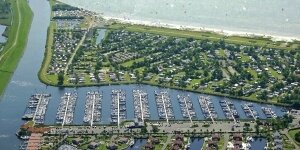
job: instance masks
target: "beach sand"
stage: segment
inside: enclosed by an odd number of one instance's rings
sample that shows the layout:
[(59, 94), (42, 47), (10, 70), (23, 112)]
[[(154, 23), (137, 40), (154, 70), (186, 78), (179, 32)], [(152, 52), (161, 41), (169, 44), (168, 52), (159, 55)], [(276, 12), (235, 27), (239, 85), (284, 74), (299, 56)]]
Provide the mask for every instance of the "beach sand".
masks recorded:
[(224, 30), (220, 29), (204, 27), (190, 26), (189, 26), (174, 24), (159, 22), (152, 22), (148, 21), (136, 20), (126, 18), (122, 18), (107, 16), (105, 16), (99, 15), (106, 20), (109, 20), (114, 21), (120, 23), (125, 23), (139, 25), (144, 25), (148, 26), (161, 27), (175, 29), (184, 30), (197, 31), (208, 32), (212, 32), (228, 36), (234, 36), (253, 37), (259, 37), (268, 38), (272, 40), (273, 41), (284, 41), (289, 42), (296, 41), (300, 41), (300, 38), (294, 37), (285, 36), (275, 35), (271, 35), (259, 33), (255, 33), (239, 31)]

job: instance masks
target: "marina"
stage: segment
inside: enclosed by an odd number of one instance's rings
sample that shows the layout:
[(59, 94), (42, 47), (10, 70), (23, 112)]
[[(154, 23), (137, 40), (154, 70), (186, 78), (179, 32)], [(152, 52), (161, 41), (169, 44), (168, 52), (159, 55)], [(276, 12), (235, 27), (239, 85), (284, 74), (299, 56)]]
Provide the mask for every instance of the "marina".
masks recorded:
[(267, 107), (262, 107), (262, 110), (266, 117), (269, 118), (276, 118), (277, 116), (273, 110), (271, 109), (273, 108)]
[(22, 119), (27, 120), (33, 120), (35, 124), (44, 124), (45, 116), (45, 115), (47, 108), (51, 95), (49, 94), (37, 94), (39, 93), (31, 95), (23, 117), (22, 118)]
[(125, 120), (126, 118), (126, 95), (124, 91), (122, 90), (112, 90), (111, 99), (112, 97), (111, 110), (111, 122), (115, 124), (116, 122), (119, 128), (121, 121)]
[[(90, 126), (95, 126), (95, 124), (119, 124), (125, 120), (142, 123), (148, 120), (164, 120), (168, 122), (171, 120), (187, 120), (192, 123), (196, 120), (209, 120), (215, 123), (216, 119), (237, 121), (237, 119), (262, 119), (275, 118), (283, 115), (282, 109), (275, 106), (246, 102), (239, 102), (235, 100), (222, 100), (212, 96), (199, 95), (190, 93), (171, 93), (165, 90), (157, 91), (153, 89), (153, 94), (147, 94), (150, 92), (140, 87), (133, 87), (132, 89), (126, 90), (124, 88), (116, 89), (118, 88), (104, 89), (100, 92), (99, 89), (90, 89), (75, 93), (70, 93), (71, 89), (65, 92), (62, 97), (57, 95), (53, 98), (58, 99), (59, 97), (62, 101), (56, 101), (53, 107), (53, 102), (49, 103), (49, 109), (47, 109), (50, 94), (36, 94), (31, 97), (23, 117), (22, 118), (23, 120), (35, 120), (35, 123), (48, 125), (59, 124), (78, 125), (87, 124)], [(55, 112), (56, 119), (53, 123), (53, 112)], [(261, 107), (261, 111), (254, 110)], [(242, 107), (236, 108), (235, 106), (239, 105)], [(76, 101), (76, 99), (81, 99), (80, 101)], [(193, 102), (194, 98), (198, 100)], [(36, 115), (35, 119), (32, 117)]]
[(64, 96), (61, 97), (61, 102), (60, 102), (56, 116), (56, 122), (57, 124), (61, 124), (63, 127), (66, 124), (71, 124), (73, 121), (74, 114), (76, 102), (77, 100), (77, 93), (75, 92), (71, 93), (65, 93)]
[(189, 96), (182, 95), (178, 95), (177, 97), (180, 107), (183, 117), (189, 119), (192, 124), (194, 122), (192, 121), (195, 117), (196, 119), (196, 115), (193, 105)]
[(248, 118), (253, 118), (255, 120), (259, 118), (259, 116), (257, 112), (257, 111), (254, 110), (253, 105), (252, 103), (247, 103), (242, 105), (242, 109), (243, 109), (245, 113)]
[(93, 126), (93, 123), (96, 122), (100, 122), (101, 114), (102, 95), (102, 94), (99, 93), (101, 92), (96, 91), (92, 92), (88, 92), (86, 97), (85, 112), (84, 118), (83, 121), (90, 124), (90, 126)]
[(173, 108), (171, 102), (170, 97), (167, 91), (163, 91), (159, 92), (155, 91), (155, 97), (158, 113), (160, 119), (165, 119), (169, 124), (169, 119), (174, 119), (175, 117), (173, 112)]
[(222, 100), (219, 102), (226, 118), (234, 121), (235, 123), (237, 119), (239, 119), (240, 116), (239, 115), (233, 103), (233, 102), (225, 100)]
[[(73, 88), (60, 88), (51, 86), (47, 86), (40, 82), (37, 75), (43, 61), (44, 51), (46, 43), (47, 32), (48, 26), (50, 22), (49, 18), (51, 9), (50, 9), (48, 1), (40, 0), (31, 0), (29, 2), (34, 15), (32, 26), (28, 39), (28, 43), (24, 54), (7, 87), (4, 93), (1, 97), (0, 114), (2, 131), (1, 129), (0, 133), (2, 136), (0, 143), (2, 149), (17, 149), (20, 142), (16, 136), (13, 136), (17, 128), (24, 123), (21, 119), (28, 101), (23, 99), (31, 95), (35, 89), (51, 93), (51, 99), (56, 99), (49, 102), (45, 117), (45, 125), (52, 125), (56, 122), (55, 119), (57, 111), (57, 108), (60, 104), (59, 98), (66, 92), (73, 90)], [(155, 86), (145, 85), (129, 84), (127, 85), (119, 85), (101, 86), (101, 90), (103, 90), (103, 99), (102, 104), (103, 106), (101, 120), (104, 124), (108, 124), (111, 121), (108, 119), (104, 121), (103, 118), (110, 118), (111, 90), (114, 89), (122, 89), (126, 91), (126, 95), (132, 95), (132, 89), (142, 88), (146, 93), (154, 93), (154, 91), (161, 91), (166, 90), (174, 96), (182, 93), (191, 95), (191, 99), (194, 100), (201, 94), (178, 90), (162, 88)], [(74, 119), (72, 124), (77, 125), (81, 125), (84, 114), (85, 99), (87, 91), (95, 91), (99, 90), (98, 87), (82, 87), (75, 90), (78, 92), (78, 98), (82, 101), (78, 101), (76, 106)], [(151, 119), (156, 119), (157, 108), (156, 107), (154, 94), (148, 94), (151, 115)], [(253, 102), (254, 108), (271, 107), (274, 112), (277, 116), (282, 116), (281, 107), (277, 106), (267, 106), (266, 104), (254, 103)], [(221, 117), (224, 117), (219, 112), (219, 108), (216, 104), (224, 97), (210, 96), (213, 101), (216, 110)], [(238, 99), (229, 99), (232, 101), (238, 106), (243, 101)], [(194, 104), (194, 108), (197, 114), (201, 111), (199, 107)], [(181, 112), (174, 105), (174, 112)], [(265, 116), (262, 111), (258, 111), (261, 117)], [(132, 102), (128, 98), (130, 105)], [(27, 69), (29, 65), (31, 69)]]
[(206, 119), (210, 119), (214, 124), (214, 119), (216, 119), (218, 117), (213, 104), (210, 99), (210, 97), (200, 96), (198, 98), (200, 106), (201, 106), (201, 109), (205, 118)]
[(149, 105), (148, 98), (148, 94), (145, 92), (141, 90), (133, 90), (133, 95), (134, 111), (134, 115), (136, 119), (140, 122), (144, 122), (145, 119), (149, 119), (150, 117)]

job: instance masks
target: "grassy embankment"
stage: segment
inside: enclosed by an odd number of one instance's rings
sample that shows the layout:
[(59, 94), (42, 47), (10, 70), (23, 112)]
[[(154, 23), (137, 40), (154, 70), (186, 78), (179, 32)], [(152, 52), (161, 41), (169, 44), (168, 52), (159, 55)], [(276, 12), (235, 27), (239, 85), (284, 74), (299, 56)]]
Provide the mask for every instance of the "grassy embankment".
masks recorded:
[(122, 29), (135, 32), (144, 32), (164, 35), (176, 37), (190, 38), (199, 39), (201, 40), (206, 39), (214, 41), (218, 41), (223, 38), (224, 38), (225, 42), (228, 43), (246, 45), (252, 46), (256, 46), (270, 48), (282, 49), (287, 50), (291, 50), (296, 48), (300, 46), (300, 41), (289, 42), (281, 41), (273, 41), (269, 38), (259, 37), (254, 37), (232, 36), (224, 36), (224, 35), (212, 32), (196, 31), (181, 30), (177, 29), (172, 29), (160, 27), (154, 27), (141, 25), (121, 24), (114, 24), (107, 27), (110, 29)]
[(11, 0), (11, 6), (13, 14), (12, 15), (12, 25), (9, 27), (8, 32), (8, 39), (6, 44), (3, 50), (0, 54), (0, 93), (1, 95), (4, 91), (13, 73), (17, 66), (19, 61), (22, 56), (27, 43), (28, 35), (30, 30), (33, 14), (26, 0)]
[[(270, 48), (289, 50), (295, 49), (300, 46), (300, 41), (288, 42), (281, 41), (279, 42), (275, 42), (270, 39), (266, 38), (258, 37), (253, 38), (247, 37), (232, 36), (228, 37), (220, 34), (209, 32), (203, 32), (183, 30), (172, 29), (164, 28), (152, 27), (140, 25), (120, 24), (113, 24), (107, 28), (111, 30), (122, 29), (127, 30), (135, 32), (144, 32), (164, 35), (176, 37), (190, 38), (199, 39), (206, 39), (214, 41), (217, 41), (224, 38), (227, 43), (249, 45)], [(48, 32), (48, 37), (46, 51), (44, 61), (41, 69), (39, 75), (40, 80), (44, 83), (48, 85), (57, 86), (57, 76), (53, 75), (47, 75), (47, 68), (50, 64), (52, 52), (51, 48), (53, 40), (53, 29), (55, 29), (55, 25), (54, 23), (50, 25)], [(166, 85), (161, 85), (152, 80), (150, 81), (144, 81), (141, 83), (157, 86), (176, 89), (208, 94), (220, 96), (226, 96), (226, 97), (242, 99), (256, 102), (265, 103), (278, 104), (277, 102), (273, 101), (266, 102), (257, 100), (255, 97), (236, 97), (226, 94), (216, 93), (212, 91), (204, 91), (196, 90), (189, 86), (186, 88), (182, 88), (174, 86)], [(85, 84), (78, 85), (74, 85), (67, 82), (67, 76), (65, 75), (64, 87), (85, 86), (97, 86), (115, 84), (126, 84), (137, 83), (131, 80), (118, 82), (110, 82), (110, 81), (103, 83), (93, 83), (89, 82)], [(131, 61), (121, 65), (129, 65), (134, 62)], [(278, 105), (284, 105), (283, 103)]]
[[(47, 75), (47, 71), (48, 67), (49, 66), (51, 62), (52, 52), (52, 45), (53, 41), (54, 31), (57, 27), (55, 22), (51, 21), (49, 26), (48, 28), (47, 35), (47, 39), (45, 49), (46, 49), (44, 54), (44, 58), (42, 63), (41, 68), (39, 71), (38, 76), (40, 81), (48, 85), (50, 85), (55, 86), (57, 83), (57, 76), (55, 75)], [(50, 5), (51, 9), (57, 2), (53, 0), (49, 0)], [(53, 10), (50, 17), (52, 18), (53, 14)], [(67, 78), (67, 76), (64, 77)]]

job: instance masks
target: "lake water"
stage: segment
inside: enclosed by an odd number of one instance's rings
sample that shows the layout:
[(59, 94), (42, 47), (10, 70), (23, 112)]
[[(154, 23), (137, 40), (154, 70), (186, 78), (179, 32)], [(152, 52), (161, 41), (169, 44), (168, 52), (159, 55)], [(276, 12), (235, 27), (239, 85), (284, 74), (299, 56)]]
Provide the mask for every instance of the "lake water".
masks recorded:
[(191, 138), (190, 141), (190, 150), (199, 150), (203, 147), (204, 141), (204, 139), (202, 138)]
[(266, 147), (267, 141), (265, 138), (254, 138), (254, 141), (249, 143), (252, 145), (251, 146), (250, 150), (264, 150), (265, 145)]
[[(29, 0), (30, 6), (34, 12), (34, 16), (25, 52), (4, 94), (0, 98), (0, 141), (1, 149), (9, 150), (12, 149), (18, 149), (20, 142), (15, 135), (20, 125), (24, 123), (21, 119), (28, 101), (29, 95), (39, 92), (44, 92), (52, 94), (52, 96), (46, 114), (46, 124), (53, 124), (55, 121), (55, 117), (60, 99), (64, 92), (76, 90), (68, 88), (63, 89), (55, 87), (49, 87), (41, 83), (38, 79), (37, 75), (43, 59), (47, 33), (47, 29), (50, 22), (50, 8), (47, 0)], [(129, 119), (133, 119), (133, 110), (132, 89), (144, 89), (149, 95), (149, 102), (151, 115), (151, 119), (158, 119), (158, 115), (154, 98), (154, 91), (159, 90), (167, 90), (170, 94), (176, 119), (182, 119), (182, 117), (177, 99), (177, 94), (185, 94), (190, 95), (196, 111), (198, 119), (203, 119), (202, 113), (196, 99), (200, 94), (169, 89), (164, 89), (147, 85), (138, 85), (134, 84), (132, 85), (119, 85), (111, 86), (93, 87), (77, 88), (78, 96), (78, 101), (75, 110), (74, 124), (83, 124), (85, 97), (86, 92), (92, 90), (98, 90), (103, 91), (103, 96), (102, 123), (109, 123), (111, 98), (110, 94), (112, 89), (122, 89), (126, 91), (127, 109), (127, 116)], [(212, 99), (220, 118), (225, 118), (219, 104), (219, 100), (225, 99), (221, 97), (211, 96)], [(235, 100), (233, 100), (242, 118), (245, 117), (240, 105), (247, 102)], [(261, 116), (261, 119), (265, 117), (260, 108), (266, 105), (255, 104), (255, 107)], [(282, 115), (280, 107), (270, 106), (275, 110), (278, 116)]]
[(106, 29), (99, 29), (98, 31), (97, 29), (98, 36), (97, 34), (96, 43), (97, 45), (100, 44), (105, 35)]
[(295, 37), (300, 38), (300, 0), (233, 0), (188, 0), (190, 1), (182, 0), (83, 0), (58, 0), (60, 1), (75, 6), (96, 12), (105, 16), (124, 19), (147, 21), (153, 23), (163, 23), (210, 28), (233, 31), (256, 33), (271, 35)]
[(0, 25), (0, 43), (5, 43), (7, 39), (7, 38), (2, 35), (4, 32), (6, 28), (6, 26), (2, 25)]
[(144, 147), (147, 142), (147, 139), (134, 139), (135, 142), (133, 146), (131, 147), (129, 147), (125, 150), (140, 150)]

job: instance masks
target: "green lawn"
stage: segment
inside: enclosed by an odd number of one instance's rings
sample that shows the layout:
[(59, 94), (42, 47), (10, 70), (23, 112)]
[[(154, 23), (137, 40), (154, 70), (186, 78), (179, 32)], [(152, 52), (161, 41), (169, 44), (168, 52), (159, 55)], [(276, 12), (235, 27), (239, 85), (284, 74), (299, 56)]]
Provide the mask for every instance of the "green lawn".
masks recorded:
[(4, 91), (13, 73), (17, 66), (19, 61), (22, 56), (27, 43), (28, 36), (31, 25), (32, 18), (33, 14), (26, 0), (16, 0), (18, 1), (10, 0), (13, 14), (12, 26), (10, 26), (8, 33), (8, 40), (3, 50), (0, 54), (0, 93), (1, 95)]
[(56, 27), (54, 22), (51, 22), (49, 27), (48, 30), (47, 37), (46, 50), (44, 56), (45, 56), (43, 61), (42, 66), (39, 72), (39, 79), (43, 82), (47, 83), (51, 85), (57, 84), (57, 77), (54, 75), (47, 75), (47, 72), (49, 65), (50, 64), (52, 55), (52, 51), (51, 46), (52, 48), (54, 30)]
[(221, 136), (220, 141), (218, 143), (218, 149), (222, 149), (224, 145), (224, 136)]
[(294, 150), (295, 148), (295, 147), (292, 143), (292, 141), (289, 141), (288, 137), (285, 135), (282, 136), (283, 138), (284, 150)]
[(142, 57), (143, 58), (139, 58), (125, 62), (121, 64), (122, 66), (127, 67), (133, 66), (132, 65), (135, 61), (136, 63), (139, 62), (144, 61), (144, 58)]
[(295, 140), (295, 134), (298, 132), (300, 132), (300, 128), (295, 129), (289, 130), (288, 135), (289, 133), (289, 136), (293, 139), (296, 144), (300, 145), (300, 143)]

